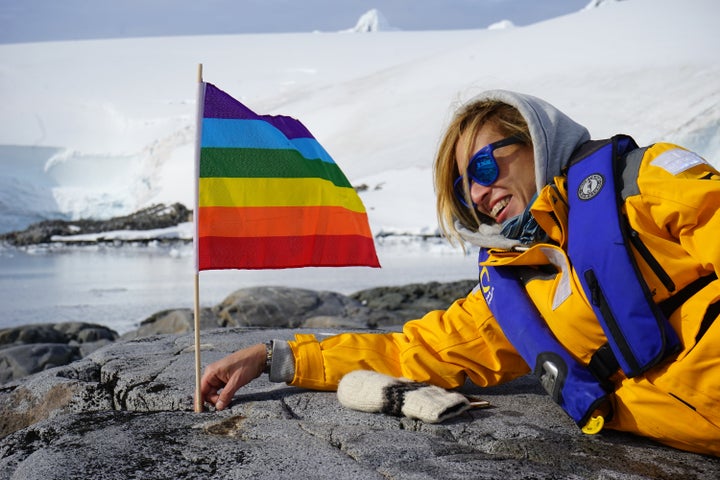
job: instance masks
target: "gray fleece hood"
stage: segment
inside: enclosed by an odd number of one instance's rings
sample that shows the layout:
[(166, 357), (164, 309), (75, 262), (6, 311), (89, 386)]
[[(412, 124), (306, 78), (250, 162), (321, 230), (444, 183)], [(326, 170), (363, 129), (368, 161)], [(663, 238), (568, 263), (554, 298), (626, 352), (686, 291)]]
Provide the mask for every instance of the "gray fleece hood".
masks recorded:
[[(560, 175), (571, 155), (579, 146), (591, 139), (588, 130), (550, 104), (543, 100), (533, 96), (505, 90), (488, 90), (471, 99), (469, 104), (481, 100), (493, 100), (503, 102), (516, 108), (527, 122), (533, 145), (535, 164), (536, 185), (539, 192), (546, 185), (552, 182), (554, 177)], [(456, 223), (456, 227), (463, 238), (476, 246), (502, 248), (510, 248), (520, 243), (501, 236), (499, 225), (484, 225), (475, 233)]]

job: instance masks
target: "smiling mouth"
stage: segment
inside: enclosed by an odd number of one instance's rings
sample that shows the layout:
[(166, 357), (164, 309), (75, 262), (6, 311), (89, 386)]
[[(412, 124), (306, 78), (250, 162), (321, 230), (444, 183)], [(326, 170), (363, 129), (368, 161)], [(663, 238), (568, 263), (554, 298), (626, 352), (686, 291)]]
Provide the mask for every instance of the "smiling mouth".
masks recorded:
[(492, 208), (490, 212), (491, 217), (495, 218), (499, 217), (498, 216), (501, 212), (510, 202), (511, 197), (507, 196), (497, 202)]

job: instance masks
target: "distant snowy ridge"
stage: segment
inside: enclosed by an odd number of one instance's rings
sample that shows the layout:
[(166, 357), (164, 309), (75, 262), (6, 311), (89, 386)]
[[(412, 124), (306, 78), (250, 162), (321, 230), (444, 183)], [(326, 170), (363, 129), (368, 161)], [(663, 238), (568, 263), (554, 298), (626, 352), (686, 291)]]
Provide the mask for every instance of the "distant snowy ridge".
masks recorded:
[(118, 243), (142, 243), (163, 241), (167, 240), (192, 241), (194, 233), (194, 224), (191, 222), (184, 222), (176, 226), (157, 229), (145, 230), (117, 230), (99, 233), (70, 235), (55, 235), (51, 237), (51, 242), (62, 244), (97, 244), (105, 242)]
[(586, 10), (606, 6), (610, 4), (621, 2), (627, 0), (590, 0), (590, 2), (583, 8)]
[(394, 30), (383, 14), (377, 9), (371, 9), (362, 15), (358, 20), (356, 24), (353, 28), (341, 31), (343, 33), (372, 33), (382, 31), (387, 31)]
[(515, 26), (512, 21), (508, 20), (501, 20), (503, 21), (497, 22), (492, 24), (487, 27), (490, 30), (499, 30), (503, 29), (514, 28)]

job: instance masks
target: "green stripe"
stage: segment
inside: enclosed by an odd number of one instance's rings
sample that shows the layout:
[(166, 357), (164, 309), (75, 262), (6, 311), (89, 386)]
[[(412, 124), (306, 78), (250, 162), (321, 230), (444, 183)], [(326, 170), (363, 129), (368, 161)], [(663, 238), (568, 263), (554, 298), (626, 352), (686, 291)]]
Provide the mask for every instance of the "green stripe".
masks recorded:
[(201, 148), (200, 167), (199, 177), (204, 178), (318, 178), (328, 180), (339, 187), (347, 187), (351, 186), (344, 174), (336, 164), (325, 162), (319, 159), (308, 160), (295, 150), (228, 148)]

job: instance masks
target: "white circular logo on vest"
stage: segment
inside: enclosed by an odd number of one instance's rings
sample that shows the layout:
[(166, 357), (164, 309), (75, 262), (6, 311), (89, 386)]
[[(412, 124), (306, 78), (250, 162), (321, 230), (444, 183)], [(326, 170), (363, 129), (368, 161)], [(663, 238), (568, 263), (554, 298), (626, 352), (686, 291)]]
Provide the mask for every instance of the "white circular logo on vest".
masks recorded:
[(588, 176), (581, 182), (577, 192), (578, 197), (582, 200), (588, 200), (594, 197), (599, 193), (602, 188), (604, 184), (604, 177), (599, 174), (592, 174)]

